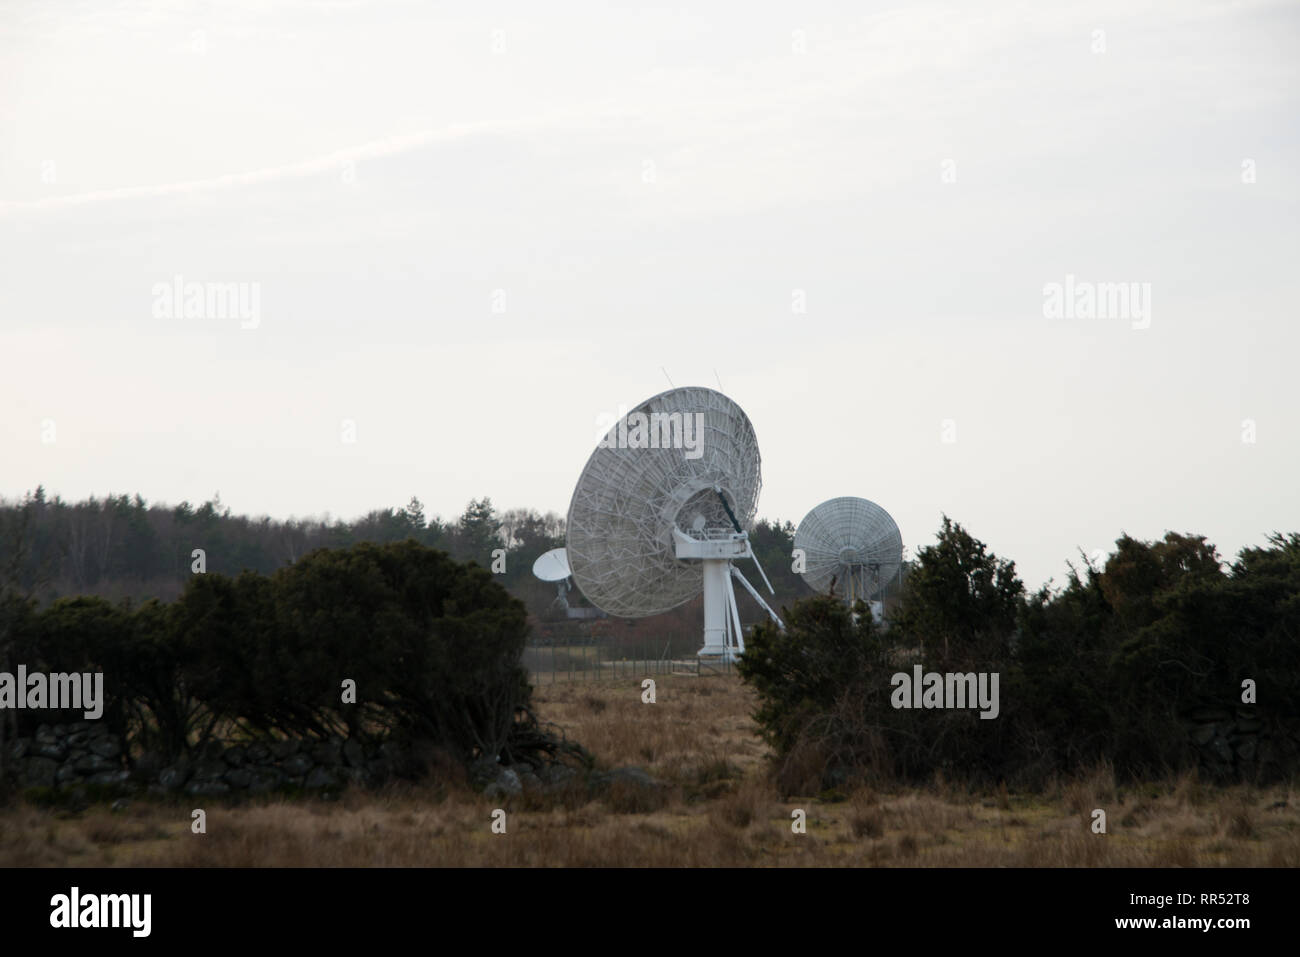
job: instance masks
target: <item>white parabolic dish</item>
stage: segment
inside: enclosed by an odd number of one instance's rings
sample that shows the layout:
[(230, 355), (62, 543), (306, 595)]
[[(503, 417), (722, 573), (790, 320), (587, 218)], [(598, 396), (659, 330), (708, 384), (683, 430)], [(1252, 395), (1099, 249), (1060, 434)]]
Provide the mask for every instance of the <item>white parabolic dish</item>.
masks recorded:
[[(636, 619), (662, 613), (691, 600), (703, 590), (702, 564), (677, 559), (674, 525), (699, 537), (730, 534), (735, 530), (714, 486), (720, 489), (742, 529), (752, 523), (761, 486), (760, 456), (753, 426), (739, 405), (720, 393), (700, 386), (666, 391), (643, 402), (617, 423), (590, 457), (578, 481), (568, 510), (566, 533), (567, 556), (575, 584), (592, 604), (612, 615)], [(639, 414), (690, 417), (691, 447), (628, 447), (629, 425)], [(694, 434), (697, 421), (703, 432)]]
[(562, 547), (547, 551), (537, 558), (532, 568), (534, 576), (543, 581), (551, 582), (562, 581), (569, 577), (571, 573), (567, 559), (566, 549)]
[(847, 594), (854, 578), (866, 580), (861, 583), (870, 593), (897, 574), (902, 560), (902, 541), (898, 526), (884, 508), (866, 499), (854, 497), (839, 497), (822, 502), (806, 515), (796, 531), (794, 545), (805, 552), (806, 568), (803, 575), (809, 586), (824, 594), (830, 589), (832, 578), (836, 579), (839, 594)]

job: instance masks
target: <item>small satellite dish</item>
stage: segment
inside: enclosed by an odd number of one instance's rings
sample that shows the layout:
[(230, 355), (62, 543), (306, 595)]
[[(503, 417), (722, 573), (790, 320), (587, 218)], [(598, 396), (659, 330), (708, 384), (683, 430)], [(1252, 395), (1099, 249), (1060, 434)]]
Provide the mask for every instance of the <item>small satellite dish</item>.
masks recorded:
[(582, 614), (574, 614), (583, 610), (570, 608), (567, 598), (567, 593), (572, 586), (570, 582), (571, 572), (568, 563), (566, 549), (561, 547), (545, 552), (536, 559), (532, 568), (534, 576), (543, 581), (556, 583), (556, 598), (552, 601), (551, 609), (562, 611), (566, 617), (582, 617)]
[[(834, 581), (836, 592), (851, 604), (858, 599), (871, 600), (880, 598), (889, 583), (900, 571), (902, 560), (902, 538), (896, 523), (882, 507), (868, 500), (854, 497), (838, 497), (821, 503), (805, 516), (795, 534), (794, 547), (804, 551), (805, 561), (804, 579), (816, 592), (829, 593)], [(873, 615), (879, 619), (873, 600)]]
[(587, 462), (576, 485), (567, 516), (565, 546), (574, 581), (587, 600), (610, 615), (628, 618), (647, 617), (671, 610), (705, 593), (705, 636), (701, 655), (730, 657), (743, 652), (743, 639), (731, 579), (739, 580), (779, 624), (779, 620), (731, 562), (753, 556), (745, 528), (753, 519), (761, 483), (760, 457), (752, 424), (737, 404), (723, 394), (703, 387), (675, 388), (643, 401), (611, 428)]
[(565, 548), (561, 547), (546, 552), (537, 558), (532, 568), (534, 576), (543, 581), (552, 582), (562, 581), (571, 575)]

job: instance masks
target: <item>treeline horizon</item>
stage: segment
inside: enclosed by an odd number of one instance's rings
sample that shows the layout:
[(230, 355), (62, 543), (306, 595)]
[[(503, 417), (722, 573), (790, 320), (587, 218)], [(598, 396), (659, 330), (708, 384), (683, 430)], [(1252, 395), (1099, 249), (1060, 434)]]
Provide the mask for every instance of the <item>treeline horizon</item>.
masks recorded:
[[(456, 519), (429, 516), (416, 495), (405, 506), (374, 509), (353, 520), (318, 517), (279, 519), (232, 514), (217, 495), (196, 506), (186, 500), (176, 505), (148, 501), (138, 494), (110, 495), (69, 502), (39, 486), (17, 500), (0, 497), (0, 567), (7, 568), (13, 586), (44, 604), (62, 597), (88, 595), (119, 601), (176, 600), (195, 571), (194, 549), (203, 549), (204, 571), (234, 576), (246, 570), (269, 575), (320, 548), (342, 548), (365, 542), (380, 545), (409, 540), (447, 552), (452, 558), (492, 569), (497, 548), (504, 550), (504, 569), (495, 576), (535, 617), (546, 617), (556, 600), (556, 586), (533, 577), (532, 564), (540, 554), (565, 544), (565, 516), (526, 508), (496, 509), (489, 497), (472, 499)], [(794, 523), (759, 519), (751, 530), (751, 543), (774, 586), (778, 603), (792, 601), (813, 592), (791, 569)], [(762, 613), (747, 595), (737, 595), (746, 621)], [(566, 596), (572, 605), (586, 603), (575, 588)]]

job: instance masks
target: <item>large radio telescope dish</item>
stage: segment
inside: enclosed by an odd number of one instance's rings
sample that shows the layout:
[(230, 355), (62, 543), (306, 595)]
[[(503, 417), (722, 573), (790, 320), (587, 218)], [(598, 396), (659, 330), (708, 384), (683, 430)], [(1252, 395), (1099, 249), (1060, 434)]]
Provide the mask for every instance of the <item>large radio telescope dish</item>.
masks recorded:
[[(754, 429), (740, 406), (720, 393), (700, 386), (667, 390), (639, 404), (609, 431), (587, 462), (575, 489), (567, 515), (566, 540), (567, 556), (575, 583), (592, 604), (614, 616), (637, 618), (659, 614), (690, 601), (704, 589), (702, 563), (678, 559), (674, 526), (698, 539), (722, 538), (737, 531), (727, 511), (728, 505), (742, 529), (752, 523), (761, 486), (760, 458)], [(653, 423), (671, 422), (676, 414), (690, 447), (660, 447), (661, 428), (648, 430), (655, 447), (641, 447), (637, 431), (638, 413)], [(694, 432), (697, 421), (703, 432)]]
[(794, 547), (804, 551), (806, 567), (802, 574), (806, 582), (817, 592), (828, 593), (834, 579), (837, 593), (850, 598), (868, 598), (875, 594), (899, 572), (902, 560), (902, 538), (896, 523), (882, 507), (866, 499), (854, 497), (837, 497), (819, 504), (806, 515), (795, 533)]

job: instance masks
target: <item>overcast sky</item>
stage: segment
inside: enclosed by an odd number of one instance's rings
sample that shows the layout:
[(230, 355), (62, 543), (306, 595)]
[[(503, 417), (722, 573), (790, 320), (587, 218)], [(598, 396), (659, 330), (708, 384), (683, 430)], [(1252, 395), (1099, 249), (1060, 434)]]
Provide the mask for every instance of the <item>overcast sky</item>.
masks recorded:
[[(892, 512), (910, 552), (932, 540), (944, 511), (1017, 565), (1030, 587), (1063, 577), (1067, 559), (1110, 546), (1120, 533), (1203, 532), (1228, 556), (1273, 530), (1300, 530), (1299, 10), (1294, 3), (1238, 2), (688, 4), (616, 13), (609, 4), (257, 2), (133, 4), (7, 1), (0, 11), (0, 489), (10, 499), (40, 484), (68, 499), (127, 492), (170, 503), (219, 496), (235, 513), (351, 517), (420, 496), (429, 512), (454, 517), (472, 497), (564, 513), (602, 416), (675, 385), (720, 386), (750, 414), (763, 453), (762, 515), (795, 521), (832, 496), (866, 496)], [(1132, 315), (1049, 317), (1045, 286), (1136, 282)], [(244, 284), (248, 317), (192, 316), (165, 298), (174, 282)]]

